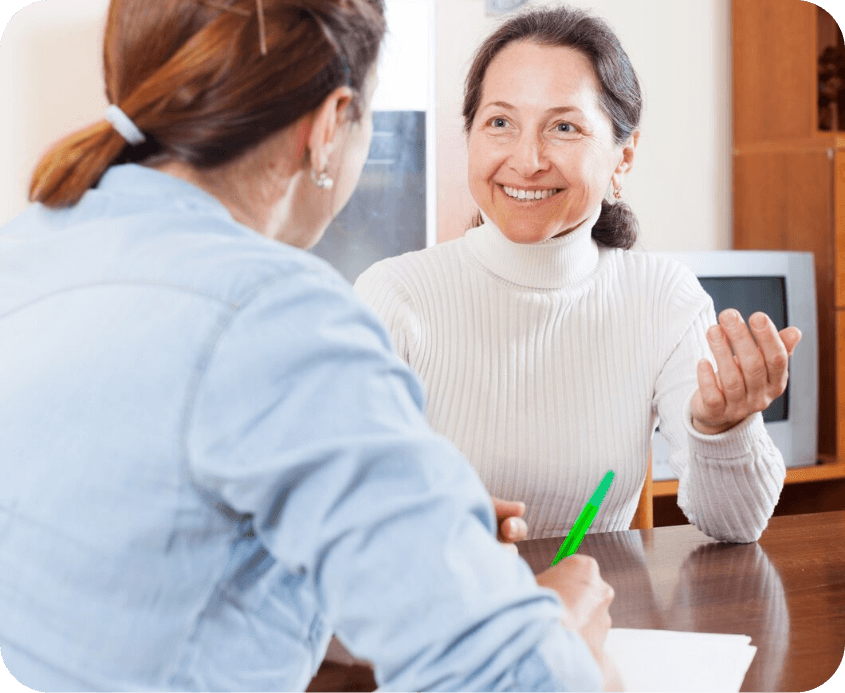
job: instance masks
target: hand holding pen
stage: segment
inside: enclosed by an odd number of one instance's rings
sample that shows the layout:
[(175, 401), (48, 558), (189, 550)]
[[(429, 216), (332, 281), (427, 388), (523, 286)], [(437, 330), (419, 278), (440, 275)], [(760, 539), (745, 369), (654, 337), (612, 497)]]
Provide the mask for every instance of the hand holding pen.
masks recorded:
[(604, 681), (604, 690), (622, 690), (622, 681), (614, 666), (605, 653), (605, 641), (611, 626), (609, 608), (614, 596), (613, 588), (601, 578), (598, 564), (592, 557), (575, 553), (589, 528), (612, 481), (614, 474), (611, 470), (605, 476), (579, 516), (554, 559), (550, 568), (536, 576), (538, 585), (555, 589), (564, 604), (563, 626), (577, 633), (585, 640), (602, 670)]
[(576, 554), (563, 559), (559, 563), (536, 576), (537, 585), (555, 590), (563, 603), (561, 623), (563, 627), (580, 635), (589, 647), (600, 667), (604, 678), (604, 690), (621, 690), (621, 680), (605, 652), (605, 643), (611, 624), (609, 608), (614, 596), (613, 588), (601, 578), (598, 564), (593, 557), (582, 554)]
[[(604, 651), (605, 641), (611, 625), (609, 607), (614, 597), (613, 588), (601, 578), (597, 562), (591, 557), (584, 555), (573, 555), (596, 514), (598, 507), (612, 480), (613, 472), (609, 472), (581, 515), (561, 548), (552, 567), (536, 576), (537, 584), (556, 591), (564, 605), (561, 622), (564, 627), (579, 634), (586, 642), (602, 670), (604, 681), (604, 690), (622, 690), (622, 683), (618, 673)], [(525, 511), (524, 503), (491, 497), (497, 519), (498, 532), (497, 539), (509, 548), (516, 549), (514, 542), (524, 539), (527, 534), (527, 526), (522, 518)]]

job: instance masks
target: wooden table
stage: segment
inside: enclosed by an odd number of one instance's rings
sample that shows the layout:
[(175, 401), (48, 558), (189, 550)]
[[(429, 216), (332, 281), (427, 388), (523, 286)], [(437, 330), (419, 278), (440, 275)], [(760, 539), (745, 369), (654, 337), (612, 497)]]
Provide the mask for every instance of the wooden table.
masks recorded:
[[(835, 672), (845, 653), (845, 511), (815, 514), (773, 517), (758, 543), (736, 545), (716, 542), (689, 525), (586, 535), (579, 552), (593, 556), (599, 563), (603, 578), (614, 587), (616, 597), (610, 609), (614, 627), (661, 629), (750, 635), (757, 652), (742, 685), (742, 691), (806, 691), (821, 685)], [(375, 690), (373, 674), (365, 668), (325, 664), (308, 689), (312, 691)], [(547, 569), (562, 540), (558, 538), (520, 542), (519, 551), (535, 573)]]

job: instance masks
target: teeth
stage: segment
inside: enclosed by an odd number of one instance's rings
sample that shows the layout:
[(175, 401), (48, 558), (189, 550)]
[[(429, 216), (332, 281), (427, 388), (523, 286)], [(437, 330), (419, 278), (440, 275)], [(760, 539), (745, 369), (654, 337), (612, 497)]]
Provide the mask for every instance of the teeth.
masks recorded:
[(529, 200), (544, 199), (560, 191), (558, 189), (536, 190), (537, 191), (529, 190), (519, 189), (506, 186), (502, 186), (507, 195), (514, 198), (522, 200)]

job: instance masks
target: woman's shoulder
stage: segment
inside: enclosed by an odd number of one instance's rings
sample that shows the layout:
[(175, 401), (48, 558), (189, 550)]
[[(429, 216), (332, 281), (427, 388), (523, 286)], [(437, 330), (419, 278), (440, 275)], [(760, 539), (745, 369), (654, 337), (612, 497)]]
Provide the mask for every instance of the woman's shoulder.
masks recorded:
[(658, 252), (639, 250), (605, 249), (613, 255), (613, 260), (620, 268), (624, 268), (627, 272), (649, 277), (654, 281), (683, 281), (696, 280), (690, 269), (672, 257)]
[(712, 300), (691, 270), (676, 259), (650, 252), (614, 249), (605, 251), (606, 261), (612, 264), (618, 294), (631, 310), (643, 315), (657, 330), (667, 330), (672, 333), (682, 330), (697, 316), (712, 309)]
[(343, 282), (342, 278), (327, 263), (307, 252), (265, 237), (235, 221), (210, 204), (193, 210), (178, 199), (152, 205), (147, 198), (110, 205), (106, 195), (94, 189), (74, 207), (57, 209), (34, 205), (2, 229), (0, 237), (22, 238), (21, 252), (37, 253), (40, 247), (49, 247), (61, 262), (62, 273), (53, 272), (58, 281), (76, 285), (117, 281), (185, 294), (193, 294), (234, 307), (239, 306), (263, 286), (283, 277), (292, 281), (306, 274), (318, 274), (328, 283)]
[(463, 239), (455, 239), (421, 249), (408, 252), (381, 260), (373, 264), (370, 269), (376, 269), (400, 274), (404, 272), (418, 272), (446, 261), (458, 255)]
[(188, 233), (178, 238), (171, 237), (168, 252), (185, 258), (179, 264), (183, 278), (205, 287), (225, 300), (237, 305), (266, 286), (282, 279), (292, 285), (306, 277), (333, 286), (349, 285), (329, 263), (306, 251), (256, 234), (246, 229), (233, 229), (231, 223), (209, 218), (207, 226), (201, 233)]
[(450, 269), (459, 258), (462, 239), (456, 239), (422, 249), (383, 259), (373, 264), (361, 274), (355, 283), (355, 289), (360, 292), (365, 287), (401, 287), (410, 292), (414, 286), (418, 290), (432, 280), (441, 281), (451, 274)]
[(685, 296), (695, 302), (700, 302), (702, 298), (707, 296), (692, 270), (674, 258), (657, 253), (642, 251), (613, 249), (608, 251), (611, 255), (611, 260), (616, 266), (618, 275), (642, 288), (648, 289), (651, 294), (668, 298), (679, 298)]

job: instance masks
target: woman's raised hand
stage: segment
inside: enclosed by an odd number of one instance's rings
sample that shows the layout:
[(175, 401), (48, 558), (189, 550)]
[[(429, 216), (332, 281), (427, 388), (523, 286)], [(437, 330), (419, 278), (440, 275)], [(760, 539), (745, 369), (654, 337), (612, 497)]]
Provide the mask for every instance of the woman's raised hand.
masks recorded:
[(802, 335), (796, 327), (788, 327), (779, 332), (765, 313), (757, 312), (749, 317), (750, 331), (736, 309), (726, 309), (719, 314), (719, 322), (708, 330), (707, 339), (719, 370), (715, 373), (711, 363), (703, 358), (698, 365), (698, 388), (691, 401), (692, 424), (697, 431), (706, 434), (717, 434), (729, 429), (750, 415), (764, 409), (785, 390), (788, 377), (788, 360)]

